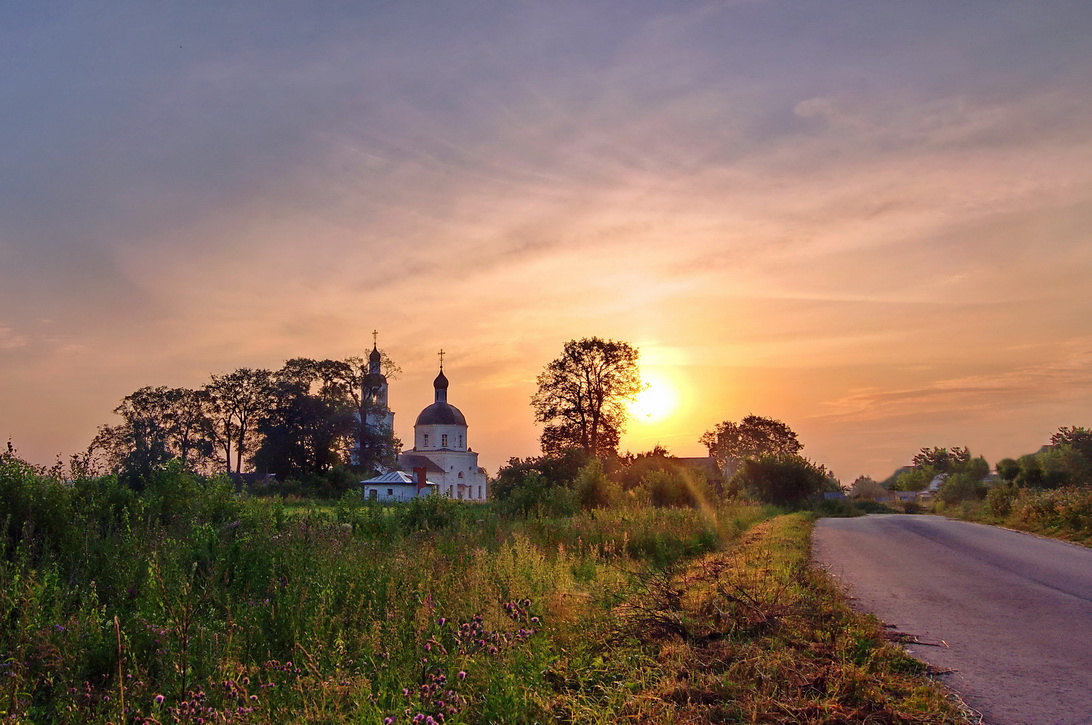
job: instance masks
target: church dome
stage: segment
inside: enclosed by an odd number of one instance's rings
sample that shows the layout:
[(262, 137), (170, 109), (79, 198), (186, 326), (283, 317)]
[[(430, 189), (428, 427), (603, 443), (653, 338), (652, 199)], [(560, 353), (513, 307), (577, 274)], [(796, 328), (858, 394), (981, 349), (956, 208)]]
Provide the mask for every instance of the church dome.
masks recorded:
[(438, 375), (434, 381), (434, 388), (438, 390), (447, 390), (449, 386), (449, 382), (441, 369)]
[(445, 402), (438, 401), (425, 408), (418, 416), (415, 425), (452, 425), (467, 426), (466, 419), (459, 409)]

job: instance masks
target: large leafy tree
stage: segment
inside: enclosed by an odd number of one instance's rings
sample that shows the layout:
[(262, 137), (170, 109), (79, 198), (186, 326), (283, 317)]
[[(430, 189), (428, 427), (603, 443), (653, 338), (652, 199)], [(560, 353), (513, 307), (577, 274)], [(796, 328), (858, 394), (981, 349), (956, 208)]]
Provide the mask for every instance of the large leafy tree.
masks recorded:
[(538, 390), (531, 400), (536, 422), (544, 425), (540, 440), (543, 454), (556, 455), (570, 448), (577, 448), (592, 456), (601, 457), (615, 452), (628, 417), (626, 406), (643, 388), (637, 363), (639, 354), (637, 349), (624, 342), (591, 337), (567, 342), (561, 355), (549, 363), (537, 379)]
[(211, 380), (203, 389), (208, 398), (207, 412), (210, 423), (210, 432), (217, 449), (221, 452), (226, 471), (232, 473), (232, 457), (235, 461), (234, 473), (241, 473), (244, 457), (256, 447), (258, 422), (267, 415), (273, 400), (272, 372), (265, 369), (241, 368), (225, 375), (213, 375)]
[(1077, 451), (1088, 463), (1092, 465), (1092, 430), (1077, 426), (1072, 427), (1062, 427), (1051, 436), (1051, 445), (1056, 446), (1068, 446)]
[(254, 455), (254, 463), (257, 468), (285, 478), (323, 472), (345, 461), (355, 436), (356, 425), (355, 370), (350, 361), (295, 359), (286, 362), (271, 378), (271, 404), (258, 426), (261, 442)]
[(114, 412), (122, 418), (121, 424), (101, 426), (89, 450), (102, 452), (113, 469), (119, 471), (123, 481), (138, 488), (156, 468), (173, 459), (179, 460), (186, 469), (200, 470), (206, 465), (212, 452), (208, 420), (205, 416), (205, 395), (203, 391), (160, 386), (142, 388), (125, 397)]
[(731, 476), (738, 470), (743, 461), (765, 455), (796, 455), (803, 447), (794, 431), (780, 420), (753, 415), (748, 415), (739, 422), (724, 421), (702, 435), (699, 442), (705, 446), (725, 475)]

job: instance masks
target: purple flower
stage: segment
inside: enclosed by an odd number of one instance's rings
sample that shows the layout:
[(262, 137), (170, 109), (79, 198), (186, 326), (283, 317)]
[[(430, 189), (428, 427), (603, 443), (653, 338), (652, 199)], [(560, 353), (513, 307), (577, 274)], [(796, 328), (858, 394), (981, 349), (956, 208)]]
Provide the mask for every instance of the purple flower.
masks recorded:
[(443, 626), (444, 626), (447, 620), (443, 617), (440, 617), (438, 621), (438, 625), (442, 627)]
[(163, 703), (165, 699), (163, 695), (161, 694), (157, 694), (154, 698), (154, 700), (155, 704), (159, 705)]
[(464, 680), (468, 674), (464, 671), (460, 670), (457, 674), (457, 678), (460, 680)]

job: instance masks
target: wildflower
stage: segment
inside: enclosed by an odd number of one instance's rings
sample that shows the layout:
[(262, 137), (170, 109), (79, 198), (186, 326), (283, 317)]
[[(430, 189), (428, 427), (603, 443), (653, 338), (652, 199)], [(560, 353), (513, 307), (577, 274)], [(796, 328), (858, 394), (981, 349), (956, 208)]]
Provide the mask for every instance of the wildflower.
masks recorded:
[(155, 704), (160, 705), (164, 702), (165, 698), (162, 694), (159, 694), (155, 695), (154, 700)]
[(460, 670), (457, 674), (457, 678), (460, 680), (464, 680), (468, 674), (464, 671)]
[(443, 617), (442, 617), (438, 619), (438, 624), (441, 628), (442, 627), (444, 626), (447, 620)]
[(383, 721), (384, 725), (392, 725), (395, 721), (393, 717), (389, 716), (386, 716)]

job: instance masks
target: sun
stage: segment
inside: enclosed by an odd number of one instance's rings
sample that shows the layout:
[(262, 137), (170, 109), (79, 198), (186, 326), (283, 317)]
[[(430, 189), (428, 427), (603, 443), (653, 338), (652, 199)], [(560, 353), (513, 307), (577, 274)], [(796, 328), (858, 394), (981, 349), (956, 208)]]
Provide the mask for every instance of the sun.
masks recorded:
[(648, 387), (636, 396), (635, 400), (629, 404), (629, 412), (634, 421), (641, 424), (653, 424), (661, 421), (670, 416), (678, 406), (678, 394), (674, 385), (664, 376), (654, 373), (649, 373), (642, 371), (642, 377)]

